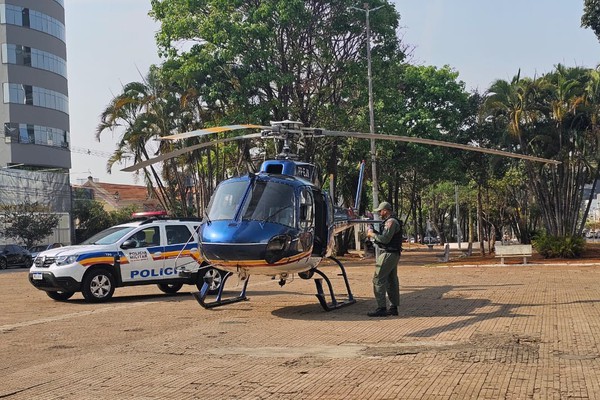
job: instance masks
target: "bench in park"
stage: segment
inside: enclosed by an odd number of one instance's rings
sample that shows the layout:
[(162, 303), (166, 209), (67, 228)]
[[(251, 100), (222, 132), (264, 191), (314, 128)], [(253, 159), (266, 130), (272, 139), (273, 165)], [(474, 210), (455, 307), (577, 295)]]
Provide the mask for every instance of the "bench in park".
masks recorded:
[(504, 265), (504, 258), (517, 257), (522, 257), (523, 261), (523, 264), (527, 264), (527, 258), (532, 256), (532, 244), (521, 244), (505, 245), (495, 244), (495, 257), (499, 257), (501, 260), (501, 264)]

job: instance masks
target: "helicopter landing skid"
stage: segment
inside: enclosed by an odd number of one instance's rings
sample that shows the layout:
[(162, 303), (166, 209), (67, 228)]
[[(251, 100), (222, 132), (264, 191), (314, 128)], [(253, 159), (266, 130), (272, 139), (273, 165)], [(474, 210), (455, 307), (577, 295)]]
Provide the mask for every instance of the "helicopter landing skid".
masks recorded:
[[(340, 302), (336, 299), (330, 279), (321, 271), (317, 269), (312, 270), (319, 275), (323, 278), (315, 278), (315, 284), (317, 289), (317, 293), (316, 295), (322, 307), (325, 311), (330, 311), (356, 303), (356, 300), (353, 296), (350, 287), (345, 269), (340, 261), (333, 257), (328, 257), (338, 264), (342, 272), (342, 274), (348, 295), (348, 299)], [(323, 279), (327, 284), (331, 298), (331, 303), (327, 302), (323, 289)]]
[(248, 300), (246, 296), (246, 291), (249, 279), (249, 277), (246, 277), (242, 290), (239, 296), (226, 299), (222, 299), (223, 289), (227, 280), (232, 274), (230, 271), (225, 276), (222, 281), (217, 295), (214, 301), (206, 302), (205, 300), (208, 294), (208, 289), (209, 287), (207, 282), (204, 283), (200, 292), (193, 292), (192, 294), (194, 297), (203, 308), (207, 309)]

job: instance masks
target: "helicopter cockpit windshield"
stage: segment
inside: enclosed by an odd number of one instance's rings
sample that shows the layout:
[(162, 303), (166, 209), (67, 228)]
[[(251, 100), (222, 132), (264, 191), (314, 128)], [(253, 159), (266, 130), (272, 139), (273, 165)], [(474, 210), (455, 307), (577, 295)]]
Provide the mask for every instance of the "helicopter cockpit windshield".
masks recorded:
[(296, 227), (295, 212), (294, 188), (288, 185), (271, 181), (239, 181), (220, 185), (213, 196), (208, 212), (208, 218), (212, 221), (234, 219), (247, 189), (251, 185), (250, 192), (245, 202), (241, 207), (241, 219), (277, 223), (292, 227)]

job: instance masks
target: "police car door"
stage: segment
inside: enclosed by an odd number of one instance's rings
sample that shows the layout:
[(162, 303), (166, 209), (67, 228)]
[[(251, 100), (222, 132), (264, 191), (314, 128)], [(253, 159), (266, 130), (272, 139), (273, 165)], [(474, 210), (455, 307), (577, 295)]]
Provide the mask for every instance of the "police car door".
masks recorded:
[(197, 238), (190, 228), (187, 224), (165, 224), (166, 242), (164, 249), (164, 257), (165, 261), (164, 268), (165, 273), (173, 273), (176, 278), (177, 275), (176, 268), (183, 268), (186, 270), (194, 272), (196, 271), (201, 262)]
[(160, 226), (144, 226), (134, 231), (126, 238), (125, 243), (129, 243), (134, 242), (134, 247), (120, 248), (126, 257), (121, 257), (120, 268), (121, 266), (121, 277), (123, 282), (132, 282), (144, 280), (156, 280), (165, 279), (164, 266), (164, 246), (161, 246)]

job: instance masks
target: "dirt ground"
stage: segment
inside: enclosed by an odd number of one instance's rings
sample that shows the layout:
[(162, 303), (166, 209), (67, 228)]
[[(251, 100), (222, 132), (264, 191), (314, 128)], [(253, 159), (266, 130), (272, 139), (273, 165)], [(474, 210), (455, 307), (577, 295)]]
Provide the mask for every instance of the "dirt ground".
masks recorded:
[[(365, 315), (375, 307), (371, 285), (373, 260), (352, 256), (343, 258), (357, 304), (331, 312), (324, 312), (316, 302), (314, 281), (297, 278), (282, 287), (267, 277), (252, 276), (248, 290), (249, 301), (209, 310), (202, 309), (188, 292), (196, 289), (190, 285), (174, 296), (163, 295), (155, 286), (118, 288), (112, 301), (102, 304), (86, 304), (79, 293), (67, 302), (55, 302), (29, 284), (26, 270), (9, 270), (0, 272), (0, 399), (449, 399), (600, 399), (600, 255), (576, 260), (549, 261), (536, 257), (527, 265), (501, 265), (492, 257), (462, 257), (460, 252), (452, 252), (453, 262), (437, 263), (442, 247), (431, 250), (415, 247), (403, 252), (400, 265), (401, 299), (400, 316), (374, 319)], [(322, 269), (332, 277), (340, 298), (345, 290), (332, 263)]]

